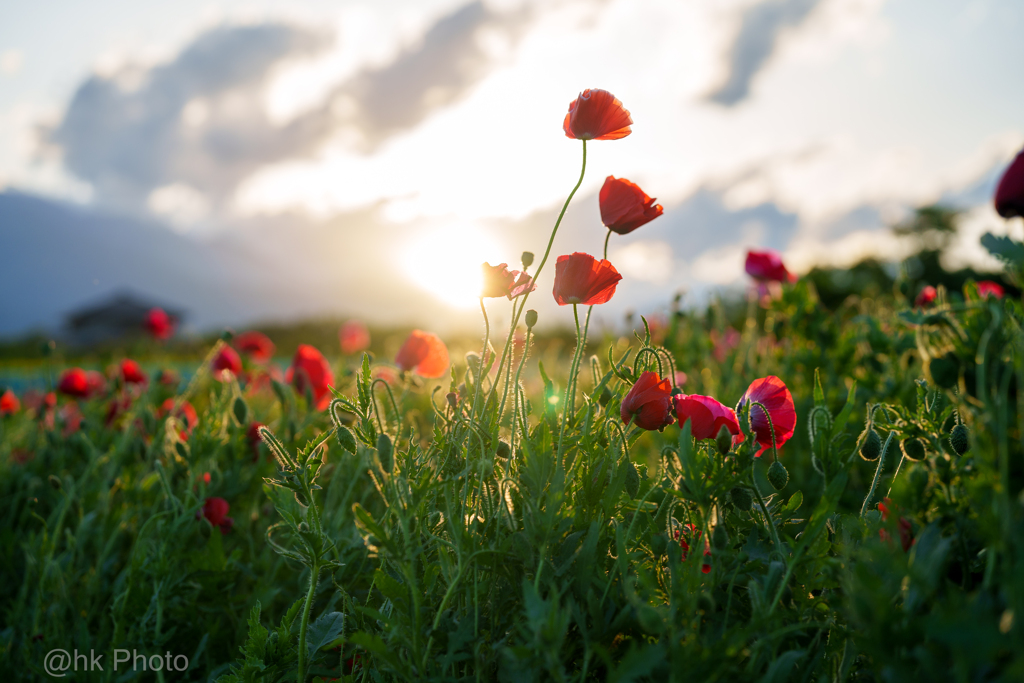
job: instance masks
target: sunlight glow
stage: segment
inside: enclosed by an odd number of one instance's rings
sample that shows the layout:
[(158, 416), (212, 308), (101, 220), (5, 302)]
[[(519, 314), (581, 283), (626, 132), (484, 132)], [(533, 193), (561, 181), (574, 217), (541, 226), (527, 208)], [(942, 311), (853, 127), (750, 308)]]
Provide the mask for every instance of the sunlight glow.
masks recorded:
[(413, 282), (445, 303), (456, 308), (469, 309), (477, 306), (481, 284), (481, 264), (485, 261), (495, 264), (501, 262), (495, 257), (503, 252), (499, 244), (482, 229), (463, 226), (451, 226), (426, 231), (407, 242), (401, 256), (401, 265), (404, 272)]

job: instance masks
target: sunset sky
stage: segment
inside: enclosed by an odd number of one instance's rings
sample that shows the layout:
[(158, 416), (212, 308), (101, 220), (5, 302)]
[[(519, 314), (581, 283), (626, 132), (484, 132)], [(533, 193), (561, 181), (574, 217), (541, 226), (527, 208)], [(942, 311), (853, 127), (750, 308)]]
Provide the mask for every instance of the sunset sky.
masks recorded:
[[(609, 257), (625, 277), (615, 298), (600, 309), (602, 324), (615, 324), (627, 310), (657, 311), (682, 289), (693, 304), (726, 287), (743, 287), (742, 258), (748, 247), (775, 247), (797, 273), (820, 261), (846, 265), (872, 252), (898, 259), (904, 248), (886, 229), (914, 207), (942, 200), (968, 210), (954, 264), (986, 265), (978, 235), (1022, 228), (998, 219), (988, 203), (994, 180), (1024, 141), (1024, 4), (1013, 0), (739, 0), (501, 1), (253, 2), (69, 0), (43, 3), (4, 3), (0, 11), (0, 198), (27, 194), (76, 207), (68, 216), (116, 218), (215, 256), (239, 291), (219, 299), (200, 294), (218, 285), (178, 290), (168, 250), (168, 284), (113, 267), (59, 281), (45, 277), (46, 263), (19, 264), (49, 295), (30, 307), (2, 294), (0, 335), (58, 323), (61, 313), (127, 287), (187, 308), (197, 327), (332, 314), (443, 329), (476, 324), (473, 285), (481, 261), (517, 263), (523, 249), (542, 254), (554, 217), (579, 174), (581, 143), (565, 138), (560, 125), (569, 103), (584, 87), (609, 89), (623, 102), (634, 118), (633, 134), (623, 140), (591, 143), (586, 177), (555, 243), (553, 253), (600, 252), (603, 238), (596, 195), (606, 175), (630, 178), (666, 207), (664, 216), (625, 237), (613, 236)], [(572, 321), (550, 298), (552, 268), (548, 267), (533, 301), (546, 321)], [(0, 203), (0, 238), (16, 229)]]

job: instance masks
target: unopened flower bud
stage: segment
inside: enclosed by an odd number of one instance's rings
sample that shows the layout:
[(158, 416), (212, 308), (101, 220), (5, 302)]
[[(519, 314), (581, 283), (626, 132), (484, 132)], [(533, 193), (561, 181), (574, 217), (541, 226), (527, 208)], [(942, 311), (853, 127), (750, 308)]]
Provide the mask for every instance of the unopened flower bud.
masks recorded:
[(864, 460), (873, 461), (879, 457), (882, 445), (880, 437), (873, 427), (868, 427), (862, 444), (859, 453)]
[(529, 309), (526, 313), (525, 320), (527, 327), (531, 328), (535, 326), (537, 322), (538, 316), (537, 312), (533, 309)]
[(62, 486), (62, 483), (60, 479), (54, 475), (49, 475), (48, 481), (52, 488), (56, 490), (61, 490)]
[(631, 499), (636, 499), (638, 495), (640, 486), (640, 479), (639, 474), (635, 466), (632, 462), (626, 462), (626, 475), (624, 487)]
[(683, 390), (679, 387), (673, 387), (673, 388), (670, 393), (673, 396), (677, 396), (682, 395), (684, 394)]
[(722, 455), (726, 455), (730, 452), (732, 444), (732, 435), (727, 426), (723, 424), (720, 429), (715, 439), (718, 452)]
[(393, 449), (390, 437), (383, 433), (378, 436), (376, 445), (381, 464), (384, 470), (389, 473), (393, 470)]
[(506, 460), (510, 457), (510, 447), (508, 443), (503, 440), (499, 440), (496, 451), (495, 456), (501, 459)]
[(963, 424), (957, 424), (952, 430), (949, 437), (950, 444), (954, 452), (959, 456), (964, 455), (970, 448), (968, 428)]
[(906, 458), (912, 461), (920, 461), (926, 457), (925, 446), (921, 439), (915, 437), (911, 437), (901, 441), (900, 446), (903, 453)]
[(750, 491), (743, 487), (736, 487), (730, 490), (730, 500), (736, 508), (742, 511), (749, 511), (753, 504), (753, 497)]
[(788, 483), (789, 477), (788, 472), (780, 461), (776, 460), (768, 469), (767, 474), (767, 478), (770, 484), (777, 490), (781, 490), (785, 488)]
[(446, 394), (446, 399), (450, 407), (456, 408), (458, 404), (458, 394), (453, 391)]
[(521, 258), (522, 264), (524, 268), (529, 268), (534, 261), (534, 254), (528, 251), (524, 251)]
[(225, 328), (220, 335), (220, 339), (226, 343), (230, 343), (234, 339), (235, 333), (232, 328)]
[(610, 402), (613, 397), (613, 395), (609, 388), (607, 386), (603, 387), (600, 395), (599, 396), (598, 401), (601, 406), (606, 406)]
[(723, 550), (729, 546), (729, 536), (724, 524), (720, 523), (715, 526), (715, 527), (712, 533), (712, 544), (716, 549)]

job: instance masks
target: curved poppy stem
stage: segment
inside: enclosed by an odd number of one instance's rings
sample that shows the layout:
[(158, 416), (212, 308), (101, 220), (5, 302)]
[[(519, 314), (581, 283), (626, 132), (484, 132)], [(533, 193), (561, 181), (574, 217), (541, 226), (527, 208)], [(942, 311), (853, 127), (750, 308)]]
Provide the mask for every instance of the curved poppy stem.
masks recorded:
[(566, 389), (565, 398), (563, 405), (563, 416), (558, 443), (557, 454), (560, 459), (564, 452), (564, 437), (570, 413), (574, 411), (574, 388), (583, 339), (578, 314), (578, 304), (572, 304), (576, 328), (577, 340), (577, 345), (573, 357)]
[(489, 337), (489, 321), (484, 303), (483, 297), (479, 297), (479, 302), (485, 325), (485, 331), (482, 351), (479, 360), (474, 379), (475, 388), (474, 393), (474, 399), (469, 419), (472, 421), (475, 417), (480, 397), (480, 390), (483, 380), (485, 360), (488, 351)]
[(879, 456), (878, 462), (871, 486), (862, 504), (860, 515), (863, 518), (874, 495), (882, 473), (887, 452), (893, 439), (895, 432), (890, 431)]
[[(582, 144), (582, 165), (579, 179), (565, 201), (550, 235), (548, 243), (543, 256), (531, 281), (535, 284), (539, 281), (539, 276), (550, 255), (554, 240), (569, 204), (581, 185), (585, 175), (587, 154), (587, 140), (583, 139)], [(522, 314), (526, 309), (526, 303), (533, 289), (528, 289), (522, 297), (518, 310), (514, 314), (510, 332), (503, 349), (501, 366), (503, 366), (510, 349), (515, 330)], [(507, 384), (500, 402), (503, 410), (507, 395)]]
[[(514, 387), (518, 387), (521, 379), (521, 374), (528, 354), (532, 333), (532, 328), (528, 328), (525, 340), (522, 356), (516, 373)], [(514, 395), (511, 428), (510, 454), (514, 451), (515, 439), (517, 428), (517, 416), (519, 404)], [(508, 376), (511, 376), (511, 361)], [(518, 392), (518, 389), (513, 390)]]
[[(772, 420), (768, 410), (762, 403), (755, 401), (751, 401), (751, 408), (755, 406), (761, 408), (767, 420), (772, 440), (772, 447), (773, 463), (777, 461), (778, 457), (777, 452), (777, 448), (775, 432)], [(753, 433), (752, 417), (748, 411), (748, 424)]]
[(607, 232), (604, 242), (603, 257), (604, 260), (607, 260), (608, 252), (608, 248), (610, 237), (612, 233), (611, 228)]

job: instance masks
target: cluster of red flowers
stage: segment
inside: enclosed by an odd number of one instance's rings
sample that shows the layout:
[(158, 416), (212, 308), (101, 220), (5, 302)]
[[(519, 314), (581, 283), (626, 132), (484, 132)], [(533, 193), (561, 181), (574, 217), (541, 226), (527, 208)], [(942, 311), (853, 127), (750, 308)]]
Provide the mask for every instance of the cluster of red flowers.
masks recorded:
[[(740, 443), (745, 439), (734, 410), (709, 396), (674, 393), (669, 379), (662, 379), (654, 372), (643, 372), (621, 403), (620, 416), (624, 423), (632, 423), (646, 430), (660, 430), (678, 420), (680, 425), (690, 422), (692, 436), (698, 440), (715, 438), (724, 425), (732, 435), (734, 443)], [(750, 426), (759, 447), (757, 457), (772, 446), (773, 429), (776, 448), (780, 447), (792, 437), (796, 423), (795, 405), (790, 391), (778, 377), (768, 376), (753, 381), (740, 399), (737, 407), (740, 411), (749, 404)]]

